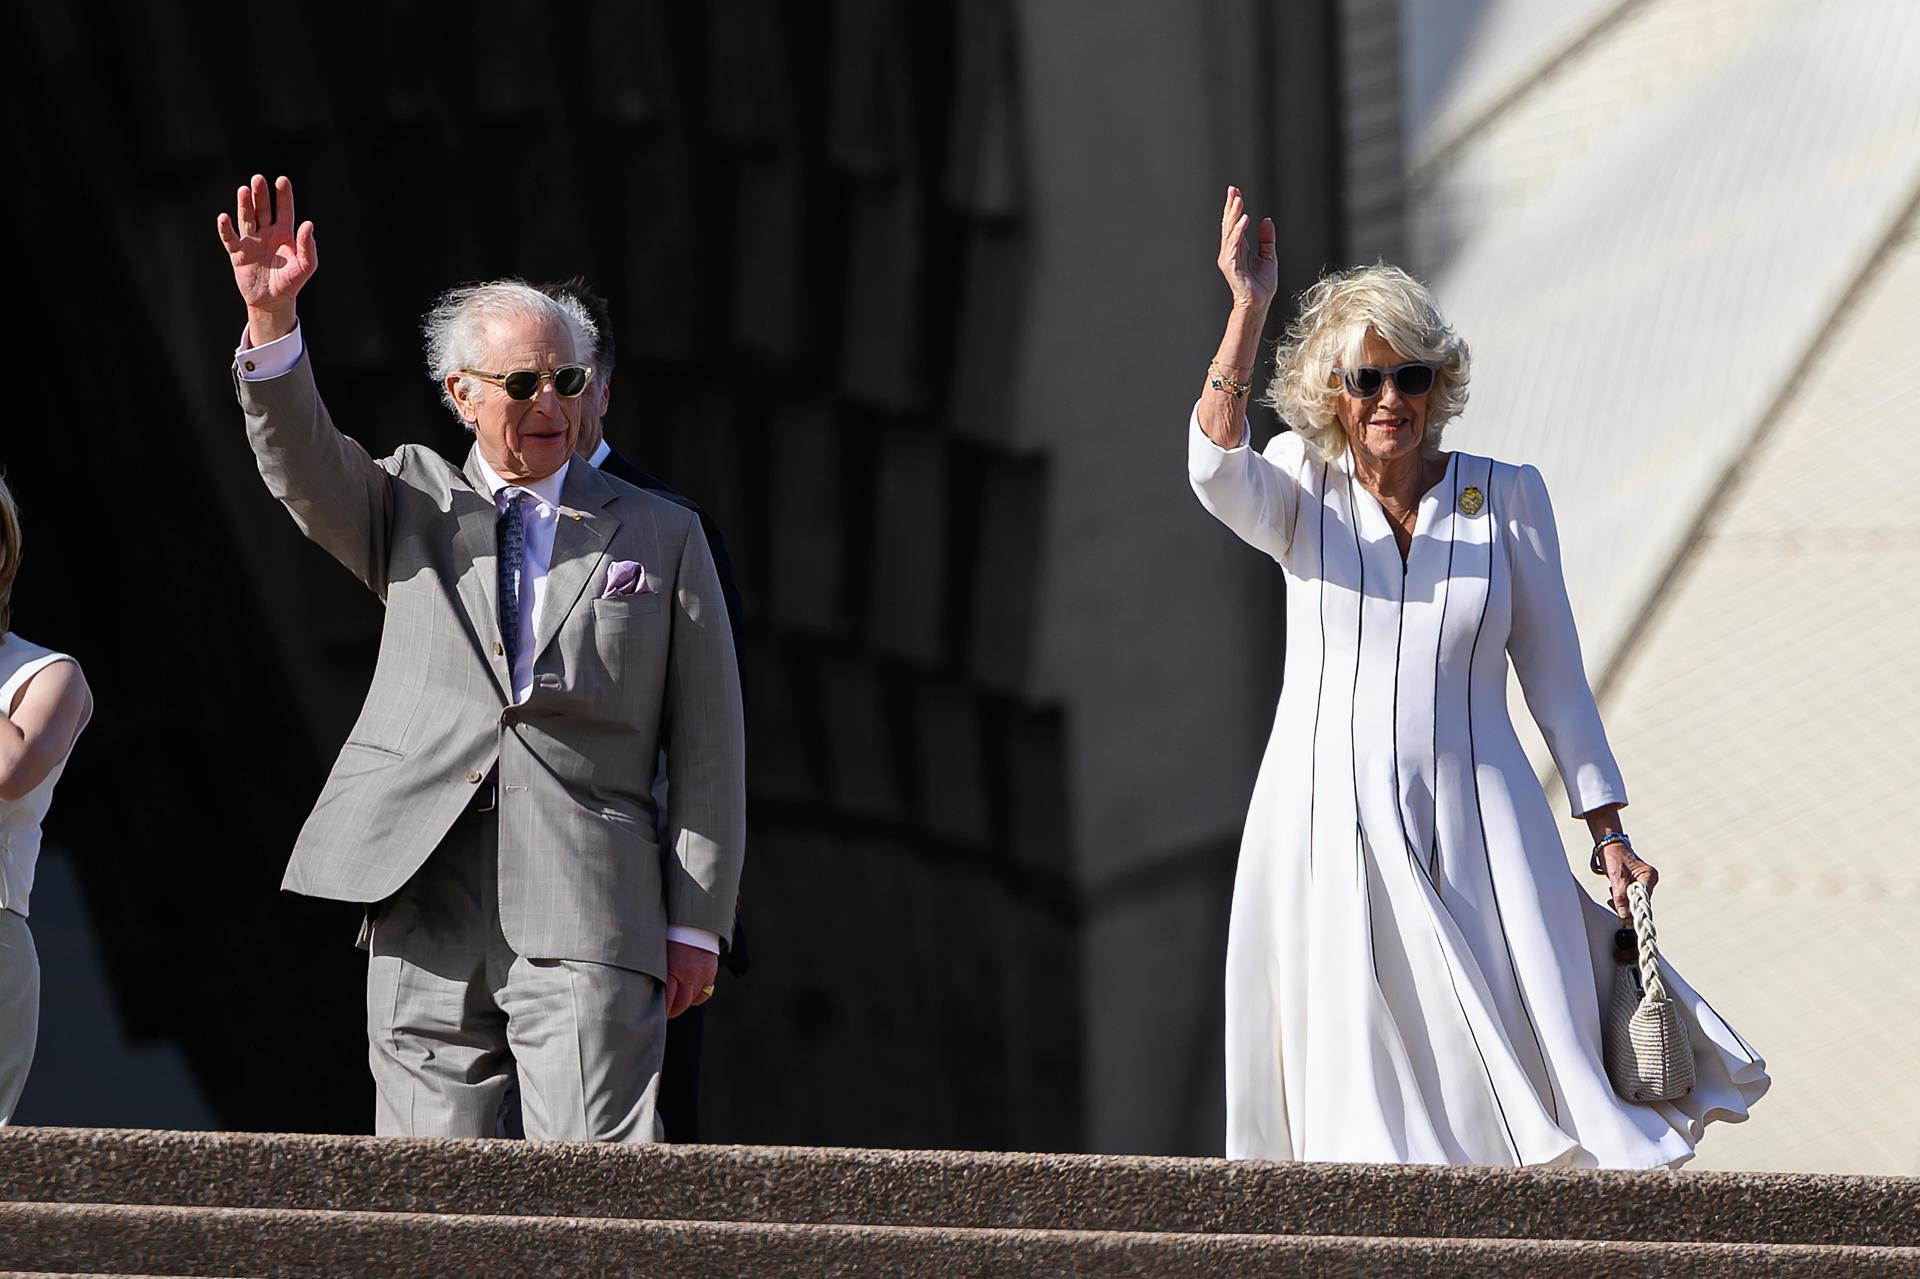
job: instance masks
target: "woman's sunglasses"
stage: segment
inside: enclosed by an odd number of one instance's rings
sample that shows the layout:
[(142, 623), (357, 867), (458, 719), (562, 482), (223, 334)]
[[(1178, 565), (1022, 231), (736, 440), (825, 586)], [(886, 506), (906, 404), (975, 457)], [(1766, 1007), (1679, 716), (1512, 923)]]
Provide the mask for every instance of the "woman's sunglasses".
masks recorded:
[(512, 401), (528, 401), (537, 394), (543, 380), (550, 380), (559, 398), (576, 398), (584, 392), (591, 380), (593, 370), (586, 365), (570, 364), (547, 370), (522, 369), (502, 374), (463, 368), (462, 373), (501, 387)]
[(1408, 362), (1393, 367), (1363, 366), (1348, 370), (1336, 368), (1331, 371), (1341, 379), (1348, 393), (1356, 398), (1367, 399), (1380, 395), (1386, 379), (1391, 378), (1400, 395), (1407, 397), (1417, 397), (1431, 390), (1437, 374), (1437, 365), (1421, 362)]

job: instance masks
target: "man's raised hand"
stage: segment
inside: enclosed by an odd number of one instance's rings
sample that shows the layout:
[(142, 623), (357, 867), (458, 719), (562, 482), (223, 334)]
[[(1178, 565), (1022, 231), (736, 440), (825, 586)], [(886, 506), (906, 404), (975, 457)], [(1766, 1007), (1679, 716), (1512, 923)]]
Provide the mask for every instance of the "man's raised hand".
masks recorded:
[(295, 224), (292, 184), (284, 175), (275, 181), (272, 201), (265, 176), (255, 174), (249, 185), (238, 188), (235, 215), (220, 214), (217, 220), (218, 234), (231, 259), (236, 285), (249, 312), (249, 343), (257, 346), (286, 335), (295, 327), (295, 297), (317, 270), (317, 249), (312, 222)]

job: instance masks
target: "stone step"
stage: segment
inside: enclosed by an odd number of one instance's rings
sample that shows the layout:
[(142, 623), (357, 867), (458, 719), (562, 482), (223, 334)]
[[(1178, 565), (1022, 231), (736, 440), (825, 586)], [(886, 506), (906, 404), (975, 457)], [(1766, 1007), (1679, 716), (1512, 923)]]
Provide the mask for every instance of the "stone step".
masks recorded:
[(0, 1200), (66, 1203), (749, 1223), (1140, 1233), (1570, 1240), (1892, 1246), (1911, 1245), (1920, 1215), (1920, 1179), (1770, 1174), (1569, 1171), (1232, 1162), (1216, 1159), (720, 1146), (650, 1146), (70, 1129), (0, 1128)]
[(364, 1274), (390, 1279), (442, 1279), (443, 1275), (752, 1275), (759, 1279), (812, 1279), (825, 1274), (937, 1279), (1042, 1274), (1256, 1279), (1260, 1276), (1524, 1276), (1528, 1279), (1694, 1276), (1888, 1276), (1914, 1273), (1920, 1250), (1840, 1246), (1253, 1235), (1222, 1233), (1110, 1232), (905, 1226), (613, 1220), (584, 1218), (12, 1202), (0, 1205), (0, 1246), (10, 1263), (102, 1274), (163, 1271), (180, 1276), (272, 1275), (298, 1279)]

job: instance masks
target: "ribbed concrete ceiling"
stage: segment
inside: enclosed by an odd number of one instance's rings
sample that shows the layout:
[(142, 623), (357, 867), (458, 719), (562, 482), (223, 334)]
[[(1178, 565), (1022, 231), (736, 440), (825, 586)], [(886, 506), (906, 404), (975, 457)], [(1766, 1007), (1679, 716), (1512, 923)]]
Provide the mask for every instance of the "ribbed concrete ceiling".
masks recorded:
[(1413, 193), (1413, 256), (1476, 353), (1472, 405), (1449, 437), (1453, 445), (1541, 466), (1553, 493), (1590, 672), (1603, 672), (1700, 511), (1829, 322), (1835, 307), (1920, 189), (1920, 8), (1894, 0), (1841, 0), (1816, 6), (1784, 0), (1650, 0), (1634, 7), (1460, 145)]

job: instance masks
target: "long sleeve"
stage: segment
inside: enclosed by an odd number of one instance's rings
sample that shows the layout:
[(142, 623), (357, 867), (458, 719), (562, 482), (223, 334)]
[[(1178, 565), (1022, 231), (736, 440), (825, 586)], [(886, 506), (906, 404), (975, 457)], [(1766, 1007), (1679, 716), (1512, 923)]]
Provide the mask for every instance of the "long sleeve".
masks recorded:
[(1564, 578), (1554, 516), (1543, 477), (1533, 466), (1519, 467), (1506, 499), (1504, 516), (1513, 578), (1512, 626), (1507, 648), (1529, 708), (1547, 741), (1576, 817), (1604, 805), (1626, 803), (1624, 784), (1606, 737), (1586, 674)]
[(359, 443), (336, 430), (319, 396), (304, 348), (297, 348), (297, 358), (283, 374), (265, 378), (242, 367), (246, 352), (238, 353), (234, 373), (235, 392), (245, 414), (247, 435), (261, 474), (273, 496), (285, 505), (302, 532), (355, 573), (375, 593), (385, 599), (395, 459), (375, 461)]
[(674, 612), (666, 685), (665, 730), (668, 795), (668, 845), (663, 854), (669, 925), (710, 930), (724, 940), (731, 936), (744, 854), (745, 825), (744, 728), (736, 658), (727, 613), (710, 550), (696, 520), (689, 520), (670, 604)]
[(1255, 452), (1248, 443), (1224, 450), (1207, 436), (1197, 421), (1197, 409), (1189, 421), (1189, 481), (1202, 506), (1249, 544), (1280, 562), (1290, 547), (1300, 492), (1295, 470), (1305, 450), (1302, 440), (1291, 432), (1282, 432), (1273, 439), (1264, 452)]

